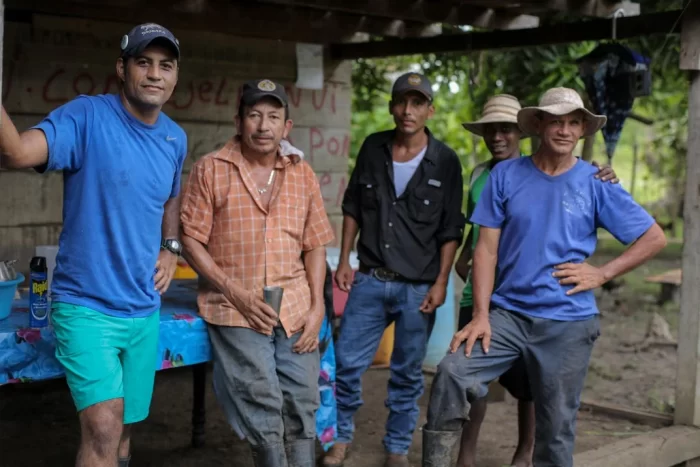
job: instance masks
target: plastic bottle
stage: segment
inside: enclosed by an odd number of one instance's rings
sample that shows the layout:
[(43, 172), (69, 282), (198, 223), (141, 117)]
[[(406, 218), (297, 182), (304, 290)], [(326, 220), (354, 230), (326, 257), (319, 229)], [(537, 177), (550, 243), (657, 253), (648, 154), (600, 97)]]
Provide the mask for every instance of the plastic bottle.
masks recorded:
[(49, 312), (48, 293), (47, 262), (45, 257), (41, 256), (34, 256), (30, 263), (30, 280), (29, 309), (30, 313), (29, 324), (31, 328), (39, 328), (47, 326), (49, 321), (48, 316)]

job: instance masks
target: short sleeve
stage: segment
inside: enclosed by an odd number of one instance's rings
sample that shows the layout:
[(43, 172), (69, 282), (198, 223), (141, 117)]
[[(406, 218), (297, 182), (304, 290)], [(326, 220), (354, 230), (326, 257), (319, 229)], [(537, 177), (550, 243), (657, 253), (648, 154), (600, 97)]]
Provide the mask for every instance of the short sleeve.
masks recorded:
[(94, 107), (90, 98), (86, 96), (80, 96), (50, 112), (40, 123), (32, 128), (42, 130), (46, 138), (48, 149), (48, 162), (45, 167), (37, 168), (38, 172), (51, 171), (63, 171), (74, 172), (81, 168), (86, 150), (89, 142), (90, 129), (94, 119)]
[(205, 245), (209, 242), (213, 224), (213, 194), (211, 190), (212, 184), (213, 170), (207, 168), (205, 164), (207, 159), (201, 159), (193, 166), (186, 185), (181, 204), (181, 211), (180, 218), (182, 227), (184, 234), (196, 240)]
[(187, 135), (183, 130), (182, 144), (179, 149), (178, 161), (176, 171), (174, 176), (173, 183), (171, 191), (170, 198), (175, 198), (180, 194), (181, 188), (181, 176), (184, 165), (187, 155)]
[(619, 241), (626, 245), (631, 244), (644, 234), (655, 222), (652, 216), (634, 200), (630, 194), (619, 184), (603, 183), (596, 182), (596, 189), (597, 193), (596, 200), (596, 224), (609, 232)]
[(489, 228), (501, 228), (505, 218), (505, 209), (502, 184), (502, 176), (500, 171), (494, 170), (488, 177), (486, 183), (473, 212), (470, 218), (471, 223)]
[(309, 251), (328, 244), (333, 241), (335, 237), (326, 212), (318, 180), (310, 166), (306, 165), (304, 174), (305, 182), (310, 188), (310, 196), (308, 213), (304, 227), (302, 242), (302, 247), (303, 251)]

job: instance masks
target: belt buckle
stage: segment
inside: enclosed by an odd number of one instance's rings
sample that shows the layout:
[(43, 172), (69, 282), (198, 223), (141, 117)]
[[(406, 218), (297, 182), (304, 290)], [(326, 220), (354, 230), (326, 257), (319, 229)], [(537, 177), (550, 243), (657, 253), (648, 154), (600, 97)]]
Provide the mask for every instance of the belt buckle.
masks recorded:
[(391, 281), (395, 280), (398, 276), (395, 272), (385, 268), (375, 268), (374, 271), (374, 275), (378, 280), (383, 281)]

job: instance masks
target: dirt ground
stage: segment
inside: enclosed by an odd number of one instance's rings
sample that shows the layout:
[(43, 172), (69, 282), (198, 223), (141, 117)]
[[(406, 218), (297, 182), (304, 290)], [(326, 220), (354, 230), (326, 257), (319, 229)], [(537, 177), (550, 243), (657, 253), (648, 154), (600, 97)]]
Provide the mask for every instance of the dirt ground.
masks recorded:
[[(676, 355), (673, 347), (652, 347), (636, 352), (625, 344), (642, 341), (652, 312), (658, 312), (669, 324), (674, 336), (676, 335), (678, 304), (670, 304), (662, 308), (655, 304), (657, 286), (643, 283), (643, 277), (680, 266), (680, 261), (657, 260), (624, 278), (624, 285), (610, 293), (601, 291), (598, 302), (602, 313), (602, 335), (596, 345), (583, 395), (584, 399), (613, 403), (645, 410), (672, 411), (675, 380)], [(251, 466), (246, 445), (237, 441), (224, 420), (208, 383), (207, 404), (207, 439), (205, 448), (190, 448), (192, 388), (191, 372), (187, 367), (158, 372), (151, 414), (147, 421), (137, 426), (134, 431), (133, 466), (175, 467), (214, 466)], [(41, 383), (0, 387), (0, 467), (71, 466), (79, 437), (77, 422), (68, 391), (63, 380)], [(353, 453), (346, 467), (370, 467), (382, 465), (384, 453), (381, 443), (387, 411), (384, 403), (388, 370), (372, 370), (364, 376), (364, 407), (359, 411), (356, 422), (357, 432)], [(507, 465), (516, 443), (515, 404), (509, 399), (505, 402), (490, 404), (480, 439), (479, 467), (498, 467)], [(581, 411), (577, 431), (577, 453), (656, 428)], [(417, 430), (410, 455), (411, 465), (420, 466), (421, 439)], [(421, 399), (422, 424), (424, 420), (426, 396)], [(606, 261), (599, 256), (595, 261)]]

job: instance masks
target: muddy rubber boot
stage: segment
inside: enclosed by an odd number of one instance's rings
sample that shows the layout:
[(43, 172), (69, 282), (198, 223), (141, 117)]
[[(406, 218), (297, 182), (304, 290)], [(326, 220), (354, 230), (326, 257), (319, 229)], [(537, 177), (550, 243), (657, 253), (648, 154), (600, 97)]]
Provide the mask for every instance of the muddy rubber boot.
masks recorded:
[(452, 467), (455, 463), (452, 458), (453, 448), (461, 436), (461, 431), (431, 431), (423, 428), (422, 467)]
[(280, 443), (265, 446), (251, 447), (253, 461), (255, 467), (288, 467), (284, 445)]
[(299, 439), (285, 444), (285, 447), (288, 467), (315, 467), (316, 463), (316, 458), (315, 439)]

